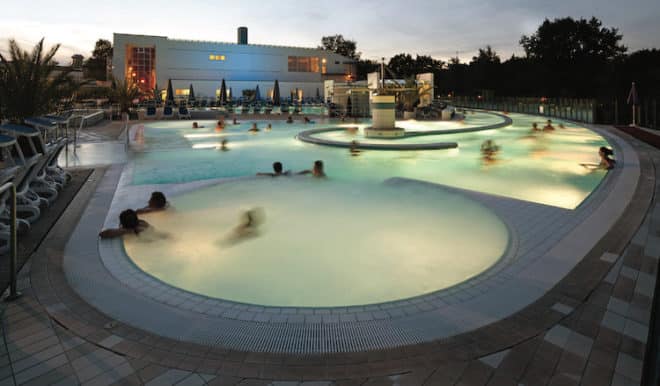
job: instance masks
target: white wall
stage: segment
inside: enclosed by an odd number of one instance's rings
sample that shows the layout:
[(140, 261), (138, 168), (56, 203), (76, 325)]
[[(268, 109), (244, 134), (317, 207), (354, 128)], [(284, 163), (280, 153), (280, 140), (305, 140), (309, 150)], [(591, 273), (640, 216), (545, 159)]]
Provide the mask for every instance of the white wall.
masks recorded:
[[(281, 96), (285, 98), (289, 95), (289, 89), (302, 88), (305, 97), (315, 97), (317, 87), (323, 95), (323, 75), (319, 73), (288, 71), (288, 56), (304, 56), (326, 58), (327, 74), (344, 73), (349, 59), (334, 53), (315, 49), (258, 45), (241, 45), (230, 43), (171, 40), (164, 37), (135, 35), (115, 34), (114, 39), (113, 73), (115, 77), (123, 79), (124, 75), (125, 52), (127, 44), (147, 47), (156, 46), (156, 73), (158, 86), (162, 89), (166, 87), (168, 79), (172, 79), (173, 88), (187, 89), (192, 82), (197, 97), (213, 97), (223, 78), (232, 90), (235, 97), (240, 96), (243, 89), (253, 89), (259, 84), (261, 96), (265, 98), (269, 89), (273, 87), (275, 79), (279, 80)], [(225, 61), (209, 61), (209, 55), (225, 55)]]

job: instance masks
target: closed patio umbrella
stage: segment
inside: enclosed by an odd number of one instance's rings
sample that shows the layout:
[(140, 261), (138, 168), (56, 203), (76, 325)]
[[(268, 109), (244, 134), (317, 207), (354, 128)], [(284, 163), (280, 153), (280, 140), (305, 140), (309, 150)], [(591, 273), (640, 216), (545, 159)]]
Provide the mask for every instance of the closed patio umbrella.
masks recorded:
[(188, 103), (190, 104), (194, 103), (196, 98), (195, 97), (193, 86), (194, 85), (190, 84), (189, 91), (188, 99)]
[(172, 86), (171, 79), (168, 79), (168, 84), (166, 94), (166, 99), (165, 101), (166, 105), (170, 105), (170, 106), (174, 104), (174, 99), (173, 90)]
[(254, 97), (255, 101), (260, 101), (261, 99), (259, 85), (257, 85), (255, 90), (255, 94)]
[(220, 104), (222, 105), (226, 104), (227, 100), (227, 92), (225, 80), (223, 77), (221, 84), (220, 95)]
[(230, 86), (228, 96), (228, 100), (232, 100), (233, 98), (233, 94), (232, 89)]
[(278, 80), (275, 80), (275, 82), (273, 92), (273, 104), (274, 106), (278, 106), (281, 104), (280, 95), (280, 91), (279, 84)]
[(320, 98), (320, 91), (318, 87), (316, 89), (316, 99), (319, 100)]
[(348, 96), (346, 104), (346, 114), (347, 116), (351, 116), (352, 114), (352, 101), (350, 96)]
[(158, 105), (162, 103), (162, 96), (157, 84), (156, 84), (154, 88), (154, 102)]

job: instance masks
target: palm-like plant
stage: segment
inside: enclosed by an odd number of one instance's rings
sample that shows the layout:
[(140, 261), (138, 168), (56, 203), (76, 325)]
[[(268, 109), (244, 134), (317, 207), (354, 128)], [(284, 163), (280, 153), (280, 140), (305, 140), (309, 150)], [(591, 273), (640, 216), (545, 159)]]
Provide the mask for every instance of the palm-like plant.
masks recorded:
[(142, 94), (137, 84), (128, 79), (123, 80), (113, 79), (111, 93), (111, 100), (119, 105), (121, 113), (129, 113), (134, 100), (140, 97)]
[(62, 98), (71, 96), (76, 87), (70, 75), (71, 69), (66, 67), (56, 72), (57, 62), (53, 59), (61, 45), (52, 46), (48, 51), (44, 51), (43, 37), (30, 52), (22, 50), (14, 39), (9, 40), (9, 58), (0, 54), (0, 100), (2, 100), (2, 116), (12, 121), (22, 123), (27, 118), (51, 112)]

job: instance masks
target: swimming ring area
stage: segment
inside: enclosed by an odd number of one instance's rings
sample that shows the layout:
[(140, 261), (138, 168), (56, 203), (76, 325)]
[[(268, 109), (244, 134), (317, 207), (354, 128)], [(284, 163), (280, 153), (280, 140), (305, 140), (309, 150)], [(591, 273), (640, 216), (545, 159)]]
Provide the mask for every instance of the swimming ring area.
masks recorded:
[[(216, 131), (213, 121), (198, 121), (204, 128), (192, 129), (190, 121), (149, 122), (132, 127), (130, 162), (108, 169), (68, 245), (63, 265), (69, 283), (86, 301), (119, 321), (172, 339), (238, 350), (281, 353), (321, 353), (361, 351), (404, 346), (443, 339), (491, 324), (517, 312), (541, 297), (573, 269), (621, 215), (634, 192), (639, 174), (639, 160), (630, 145), (605, 131), (556, 120), (554, 132), (531, 132), (532, 122), (545, 123), (541, 118), (516, 114), (504, 115), (477, 111), (467, 113), (464, 121), (438, 122), (400, 121), (397, 125), (417, 134), (395, 141), (405, 145), (452, 142), (458, 146), (443, 150), (378, 150), (362, 148), (360, 152), (300, 140), (299, 135), (306, 132), (322, 141), (367, 144), (393, 144), (393, 140), (364, 139), (361, 132), (370, 122), (319, 121), (314, 124), (257, 121), (260, 132), (250, 135), (251, 120)], [(153, 227), (138, 237), (98, 241), (95, 236), (101, 226), (116, 226), (118, 212), (126, 208), (141, 207), (154, 189), (166, 193), (172, 208), (143, 216)], [(614, 147), (618, 167), (609, 172), (588, 170), (579, 163), (597, 163), (599, 146)], [(260, 214), (258, 231), (248, 237), (233, 237), (245, 211), (256, 208)], [(328, 178), (319, 179), (294, 173), (311, 167), (314, 160), (323, 160)], [(488, 138), (501, 147), (494, 162), (483, 160), (480, 147)], [(292, 175), (283, 177), (255, 177), (256, 172), (269, 172), (273, 161), (280, 161)], [(227, 139), (227, 150), (221, 150), (221, 140)]]

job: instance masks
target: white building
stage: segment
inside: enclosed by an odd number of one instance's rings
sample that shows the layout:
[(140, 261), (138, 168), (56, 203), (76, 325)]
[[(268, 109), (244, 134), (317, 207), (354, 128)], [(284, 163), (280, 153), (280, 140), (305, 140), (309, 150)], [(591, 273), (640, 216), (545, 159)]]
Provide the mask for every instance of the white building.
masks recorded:
[(231, 88), (234, 97), (240, 97), (244, 90), (254, 90), (258, 84), (263, 99), (271, 95), (275, 79), (279, 82), (281, 98), (287, 98), (293, 90), (299, 89), (299, 97), (316, 97), (317, 91), (323, 97), (323, 81), (330, 79), (344, 81), (355, 77), (353, 60), (335, 53), (314, 48), (308, 48), (247, 44), (247, 28), (239, 27), (237, 43), (180, 40), (157, 36), (114, 34), (113, 76), (118, 79), (132, 78), (144, 90), (152, 90), (157, 85), (160, 90), (167, 88), (167, 81), (171, 80), (176, 96), (185, 97), (192, 83), (197, 98), (214, 98), (219, 95), (222, 79), (225, 79), (227, 89)]

